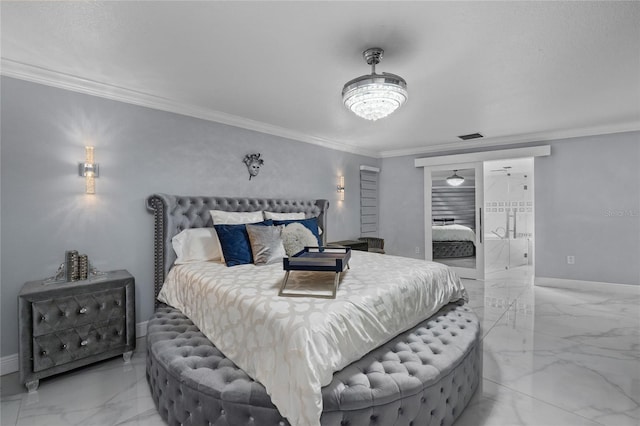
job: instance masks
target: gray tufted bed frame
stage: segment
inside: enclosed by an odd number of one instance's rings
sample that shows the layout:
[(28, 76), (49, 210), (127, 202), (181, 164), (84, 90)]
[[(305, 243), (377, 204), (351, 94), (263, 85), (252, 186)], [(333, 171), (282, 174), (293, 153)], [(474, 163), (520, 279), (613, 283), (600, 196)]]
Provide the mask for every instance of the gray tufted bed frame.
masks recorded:
[[(481, 370), (480, 324), (474, 313), (465, 305), (448, 304), (430, 318), (396, 337), (335, 374), (332, 382), (322, 389), (323, 404), (322, 425), (421, 425), (451, 425), (464, 409), (480, 384)], [(159, 303), (156, 297), (156, 312), (148, 322), (147, 341), (147, 378), (153, 398), (161, 416), (171, 425), (239, 426), (244, 425), (284, 426), (290, 423), (279, 414), (262, 385), (251, 378), (216, 348), (185, 315), (175, 308)], [(329, 206), (328, 200), (255, 199), (154, 194), (147, 199), (147, 209), (154, 214), (154, 297), (158, 295), (165, 278), (175, 259), (170, 239), (185, 228), (212, 226), (209, 210), (244, 211), (304, 212), (307, 217), (317, 216), (324, 244), (327, 227), (326, 212)]]

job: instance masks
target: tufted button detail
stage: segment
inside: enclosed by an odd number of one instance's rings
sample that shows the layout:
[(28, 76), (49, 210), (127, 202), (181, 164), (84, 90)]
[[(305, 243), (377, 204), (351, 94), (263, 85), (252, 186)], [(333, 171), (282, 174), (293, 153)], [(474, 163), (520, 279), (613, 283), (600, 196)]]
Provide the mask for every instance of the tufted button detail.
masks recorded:
[[(473, 317), (472, 313), (464, 315), (456, 325), (443, 333), (443, 322), (452, 326), (451, 316), (463, 311), (463, 307), (449, 307), (445, 313), (440, 315), (443, 319), (440, 325), (436, 323), (437, 314), (430, 321), (433, 325), (429, 331), (425, 321), (401, 338), (395, 338), (334, 376), (334, 389), (338, 412), (342, 409), (348, 411), (351, 401), (363, 395), (377, 395), (384, 392), (387, 384), (399, 379), (396, 383), (401, 392), (406, 383), (416, 386), (416, 380), (429, 380), (432, 385), (412, 394), (410, 398), (401, 398), (396, 417), (406, 425), (419, 426), (412, 409), (404, 414), (403, 407), (413, 407), (417, 402), (423, 414), (431, 413), (433, 423), (439, 424), (442, 418), (450, 418), (453, 408), (459, 414), (468, 399), (469, 387), (476, 383), (479, 372), (477, 362), (473, 356), (464, 358), (457, 356), (463, 362), (452, 376), (442, 377), (442, 366), (451, 355), (451, 347), (461, 348), (457, 343), (471, 340), (478, 330), (475, 323), (467, 325), (468, 331), (463, 332), (459, 324)], [(228, 383), (239, 381), (239, 386), (246, 386), (242, 382), (250, 379), (203, 336), (195, 326), (178, 311), (172, 308), (160, 307), (149, 323), (149, 335), (157, 335), (149, 340), (152, 354), (164, 345), (175, 355), (184, 370), (199, 369), (198, 373), (207, 375), (213, 370), (218, 376), (221, 389)], [(227, 414), (224, 410), (219, 411), (225, 402), (223, 395), (214, 399), (213, 405), (209, 405), (209, 399), (197, 394), (190, 398), (185, 395), (170, 403), (171, 395), (177, 395), (174, 380), (170, 379), (167, 388), (161, 385), (168, 372), (159, 359), (151, 363), (150, 382), (156, 394), (162, 394), (160, 399), (170, 411), (179, 409), (185, 402), (193, 408), (198, 403), (198, 410), (192, 419), (200, 415), (205, 417), (204, 424)], [(376, 426), (385, 424), (373, 401), (373, 408), (363, 417), (346, 418), (353, 413), (344, 413), (339, 425), (367, 424)], [(255, 420), (248, 408), (236, 420), (243, 424), (254, 424)], [(283, 426), (289, 424), (284, 418), (276, 416), (273, 425)], [(209, 418), (207, 410), (199, 406), (212, 408), (216, 414)], [(284, 210), (281, 205), (270, 211)], [(168, 339), (158, 334), (171, 335)], [(433, 331), (441, 335), (435, 338)], [(450, 344), (446, 347), (443, 338)], [(439, 388), (442, 395), (437, 398)]]

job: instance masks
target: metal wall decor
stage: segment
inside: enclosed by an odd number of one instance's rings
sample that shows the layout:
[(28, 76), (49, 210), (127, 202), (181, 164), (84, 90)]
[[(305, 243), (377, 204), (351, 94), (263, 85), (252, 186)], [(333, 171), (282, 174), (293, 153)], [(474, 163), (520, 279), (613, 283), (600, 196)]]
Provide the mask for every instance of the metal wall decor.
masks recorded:
[(261, 167), (265, 163), (261, 156), (260, 152), (256, 154), (248, 154), (245, 156), (243, 161), (247, 167), (249, 174), (249, 180), (258, 175)]

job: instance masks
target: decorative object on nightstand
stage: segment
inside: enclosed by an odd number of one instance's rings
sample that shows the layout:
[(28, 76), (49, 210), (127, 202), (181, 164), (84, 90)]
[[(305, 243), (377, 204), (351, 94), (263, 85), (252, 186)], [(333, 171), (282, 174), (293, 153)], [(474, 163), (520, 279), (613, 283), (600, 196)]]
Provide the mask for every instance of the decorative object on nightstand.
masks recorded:
[(354, 240), (343, 240), (341, 241), (337, 241), (328, 243), (328, 246), (340, 246), (349, 247), (353, 250), (368, 251), (368, 244), (366, 241)]
[(384, 240), (383, 238), (375, 237), (360, 237), (359, 240), (362, 241), (366, 241), (368, 244), (368, 251), (383, 254), (385, 253), (384, 248)]
[(18, 296), (19, 311), (20, 379), (31, 393), (37, 390), (40, 379), (122, 354), (125, 362), (129, 361), (135, 348), (135, 279), (125, 270), (115, 270), (87, 280), (47, 284), (47, 279), (25, 283)]

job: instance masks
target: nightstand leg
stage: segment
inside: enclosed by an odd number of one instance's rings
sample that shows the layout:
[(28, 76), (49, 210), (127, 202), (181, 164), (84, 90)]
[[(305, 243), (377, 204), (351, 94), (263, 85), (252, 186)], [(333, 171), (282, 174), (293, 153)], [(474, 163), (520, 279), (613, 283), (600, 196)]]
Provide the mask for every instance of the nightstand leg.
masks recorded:
[(130, 351), (123, 353), (123, 358), (125, 363), (129, 363), (131, 360), (133, 353), (133, 351)]
[(36, 392), (38, 387), (39, 387), (39, 380), (35, 379), (37, 380), (29, 381), (25, 382), (25, 385), (29, 393)]

